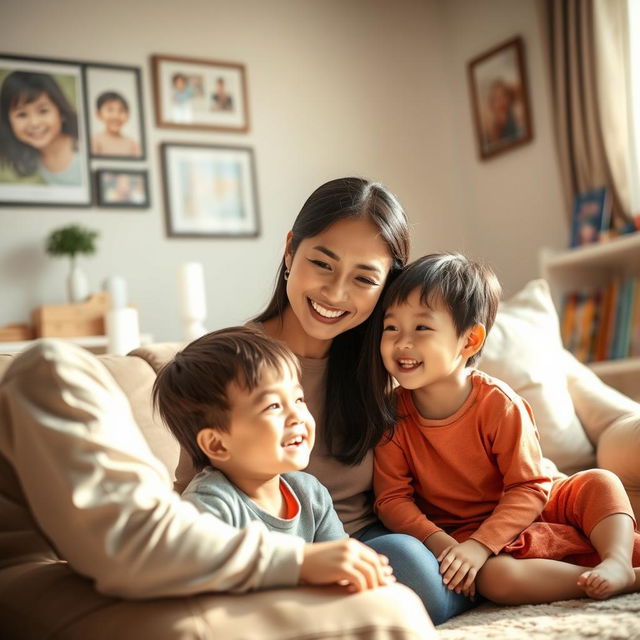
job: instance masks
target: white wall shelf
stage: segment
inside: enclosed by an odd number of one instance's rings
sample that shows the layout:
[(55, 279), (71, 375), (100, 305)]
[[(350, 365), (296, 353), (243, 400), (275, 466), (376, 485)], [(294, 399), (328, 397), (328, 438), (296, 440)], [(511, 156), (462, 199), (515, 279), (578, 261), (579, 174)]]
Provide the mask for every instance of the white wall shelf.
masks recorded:
[[(640, 232), (622, 236), (606, 242), (560, 251), (545, 249), (540, 253), (540, 272), (549, 284), (556, 308), (560, 314), (564, 294), (581, 288), (603, 286), (607, 284), (615, 277), (640, 276)], [(589, 367), (607, 383), (640, 402), (640, 357), (623, 359), (589, 363)]]

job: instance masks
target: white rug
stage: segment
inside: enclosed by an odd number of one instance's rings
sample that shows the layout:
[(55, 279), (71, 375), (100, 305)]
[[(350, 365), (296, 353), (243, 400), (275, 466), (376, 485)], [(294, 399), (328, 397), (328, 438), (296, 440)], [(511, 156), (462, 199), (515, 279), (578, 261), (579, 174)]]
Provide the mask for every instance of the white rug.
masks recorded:
[(604, 601), (596, 601), (587, 599), (563, 601), (550, 604), (507, 607), (484, 604), (437, 627), (438, 640), (478, 640), (486, 638), (492, 640), (640, 640), (640, 594), (631, 594)]

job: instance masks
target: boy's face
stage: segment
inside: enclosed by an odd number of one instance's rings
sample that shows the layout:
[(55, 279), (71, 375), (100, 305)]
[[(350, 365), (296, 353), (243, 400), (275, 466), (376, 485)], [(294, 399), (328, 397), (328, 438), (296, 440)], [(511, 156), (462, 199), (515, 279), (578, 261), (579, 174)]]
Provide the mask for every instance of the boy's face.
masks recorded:
[(409, 296), (406, 302), (389, 307), (385, 315), (380, 350), (385, 368), (405, 389), (416, 390), (447, 379), (459, 370), (460, 364), (464, 365), (467, 358), (461, 354), (467, 340), (465, 334), (458, 336), (452, 317), (448, 309), (438, 297), (431, 300), (432, 309), (421, 303), (419, 290), (415, 289)]
[(109, 133), (114, 134), (119, 134), (122, 128), (129, 118), (129, 112), (121, 100), (109, 100), (103, 104), (97, 112), (98, 118), (103, 121)]
[(234, 473), (257, 480), (270, 478), (277, 474), (304, 469), (308, 465), (310, 453), (315, 441), (315, 422), (306, 405), (297, 373), (288, 363), (283, 363), (282, 375), (270, 367), (265, 366), (258, 386), (250, 392), (235, 383), (230, 384), (227, 391), (227, 397), (230, 407), (230, 430), (222, 436), (229, 454), (227, 466), (232, 465)]

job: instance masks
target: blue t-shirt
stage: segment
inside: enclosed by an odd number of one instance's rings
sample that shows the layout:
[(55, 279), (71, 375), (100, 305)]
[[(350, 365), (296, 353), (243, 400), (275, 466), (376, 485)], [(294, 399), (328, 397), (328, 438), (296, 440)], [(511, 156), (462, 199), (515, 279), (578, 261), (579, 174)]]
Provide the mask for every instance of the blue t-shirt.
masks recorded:
[(238, 528), (244, 528), (252, 521), (260, 520), (272, 531), (299, 536), (307, 542), (315, 542), (342, 539), (348, 537), (334, 509), (332, 501), (327, 489), (312, 475), (302, 472), (283, 473), (280, 477), (298, 503), (299, 508), (297, 515), (290, 519), (283, 519), (264, 511), (243, 492), (228, 480), (222, 472), (211, 467), (206, 467), (194, 477), (182, 494), (182, 498), (194, 504), (200, 511), (211, 513), (223, 521)]

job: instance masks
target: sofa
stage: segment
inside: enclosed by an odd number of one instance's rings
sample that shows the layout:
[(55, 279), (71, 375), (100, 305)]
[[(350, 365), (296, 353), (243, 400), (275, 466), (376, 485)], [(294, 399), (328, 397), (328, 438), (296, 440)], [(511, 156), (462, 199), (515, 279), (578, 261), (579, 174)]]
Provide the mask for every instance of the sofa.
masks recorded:
[[(0, 636), (14, 638), (194, 638), (255, 638), (276, 640), (330, 638), (441, 638), (452, 640), (467, 638), (613, 638), (640, 637), (640, 595), (634, 594), (600, 602), (582, 600), (527, 607), (499, 607), (485, 603), (433, 630), (411, 591), (400, 586), (345, 597), (332, 589), (283, 589), (240, 595), (209, 594), (137, 601), (98, 594), (90, 580), (75, 573), (50, 545), (17, 568), (2, 560), (3, 538), (11, 528), (7, 522), (0, 525)], [(558, 321), (545, 281), (534, 281), (510, 300), (502, 304), (479, 365), (489, 373), (504, 379), (531, 403), (535, 413), (544, 452), (565, 472), (598, 464), (619, 474), (629, 494), (636, 514), (640, 516), (640, 405), (601, 382), (589, 369), (575, 360), (560, 344)], [(98, 358), (128, 399), (135, 421), (154, 455), (172, 478), (179, 456), (178, 445), (151, 409), (150, 392), (157, 371), (181, 346), (176, 342), (142, 347), (125, 356), (102, 355)], [(13, 501), (21, 489), (9, 464), (0, 455), (0, 501)], [(279, 602), (268, 626), (253, 630), (251, 623), (255, 610)], [(310, 615), (301, 620), (290, 603), (306, 603)], [(14, 358), (0, 354), (0, 379)]]

